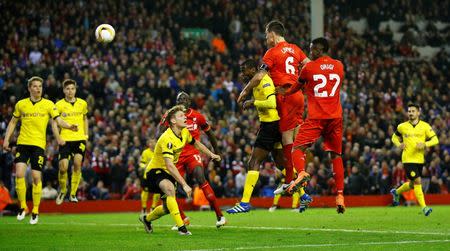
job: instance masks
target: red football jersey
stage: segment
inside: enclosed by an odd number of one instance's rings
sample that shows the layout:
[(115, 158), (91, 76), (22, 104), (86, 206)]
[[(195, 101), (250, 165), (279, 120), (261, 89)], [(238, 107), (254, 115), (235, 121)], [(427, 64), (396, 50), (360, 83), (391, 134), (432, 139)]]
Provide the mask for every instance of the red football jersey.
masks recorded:
[(313, 119), (325, 119), (342, 118), (342, 109), (340, 101), (340, 89), (344, 76), (344, 68), (342, 63), (338, 60), (333, 59), (327, 56), (323, 56), (306, 64), (302, 69), (300, 75), (300, 81), (305, 82), (304, 92), (308, 98), (308, 118)]
[[(210, 125), (207, 123), (206, 119), (202, 114), (195, 110), (191, 108), (190, 108), (186, 111), (187, 123), (187, 127), (186, 127), (190, 132), (192, 136), (196, 140), (200, 140), (200, 136), (201, 132), (200, 130), (207, 131), (210, 129)], [(199, 152), (193, 145), (187, 144), (186, 144), (182, 151), (181, 156), (185, 155), (198, 154)]]
[(299, 76), (299, 72), (298, 68), (301, 63), (306, 57), (302, 50), (296, 45), (284, 41), (279, 43), (273, 47), (268, 50), (265, 54), (263, 58), (263, 62), (267, 67), (275, 86), (280, 86), (288, 84), (295, 84), (297, 81)]

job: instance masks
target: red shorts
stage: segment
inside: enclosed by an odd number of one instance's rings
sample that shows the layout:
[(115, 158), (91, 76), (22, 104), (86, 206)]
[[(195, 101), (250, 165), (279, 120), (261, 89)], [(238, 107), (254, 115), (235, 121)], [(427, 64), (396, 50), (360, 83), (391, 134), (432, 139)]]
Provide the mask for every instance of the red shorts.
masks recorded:
[(277, 110), (280, 117), (280, 132), (284, 132), (293, 129), (299, 125), (303, 123), (304, 102), (304, 98), (303, 93), (299, 91), (291, 95), (286, 96), (280, 95), (276, 95), (277, 106)]
[(294, 147), (299, 146), (312, 145), (319, 137), (323, 136), (324, 140), (324, 151), (332, 151), (341, 155), (342, 151), (343, 122), (342, 118), (338, 118), (336, 119), (306, 119), (304, 123), (302, 124), (296, 137), (293, 145)]
[(180, 155), (178, 162), (177, 161), (176, 166), (181, 176), (184, 177), (186, 171), (190, 174), (192, 173), (194, 169), (198, 166), (203, 167), (202, 160), (200, 155), (197, 151), (197, 153), (191, 154), (184, 154)]

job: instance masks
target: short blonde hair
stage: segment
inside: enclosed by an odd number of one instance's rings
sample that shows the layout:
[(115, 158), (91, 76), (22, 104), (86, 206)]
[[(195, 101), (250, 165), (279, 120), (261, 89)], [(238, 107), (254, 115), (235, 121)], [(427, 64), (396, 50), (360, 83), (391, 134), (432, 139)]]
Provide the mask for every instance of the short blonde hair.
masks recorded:
[(32, 82), (34, 81), (38, 81), (42, 84), (44, 81), (41, 77), (37, 76), (34, 76), (30, 78), (27, 82), (28, 87), (30, 87)]
[(184, 106), (182, 105), (178, 105), (174, 106), (167, 111), (166, 112), (163, 116), (161, 122), (161, 124), (167, 127), (171, 126), (170, 125), (170, 119), (179, 111), (185, 112), (186, 110)]

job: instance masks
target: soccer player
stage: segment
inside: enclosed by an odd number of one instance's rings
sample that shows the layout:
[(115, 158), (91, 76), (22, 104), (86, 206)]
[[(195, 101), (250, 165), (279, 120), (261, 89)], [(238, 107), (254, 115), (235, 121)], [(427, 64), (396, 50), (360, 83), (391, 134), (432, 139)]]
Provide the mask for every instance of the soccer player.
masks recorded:
[[(143, 180), (145, 170), (147, 165), (149, 164), (154, 155), (153, 151), (155, 144), (156, 143), (154, 139), (148, 139), (147, 144), (147, 148), (142, 152), (139, 165), (139, 169), (138, 173), (141, 180), (141, 184), (144, 184), (144, 178)], [(142, 188), (141, 195), (141, 199), (142, 213), (145, 214), (147, 209), (147, 203), (149, 195), (148, 189), (144, 186)], [(152, 210), (156, 207), (158, 203), (160, 198), (160, 194), (155, 193), (154, 192), (152, 201), (151, 210)]]
[[(249, 170), (246, 177), (243, 194), (241, 201), (233, 207), (227, 210), (227, 213), (234, 214), (248, 212), (250, 211), (250, 200), (254, 187), (258, 180), (259, 176), (259, 171), (261, 164), (268, 156), (271, 153), (278, 167), (284, 166), (285, 159), (281, 147), (277, 147), (281, 140), (281, 135), (279, 128), (280, 117), (276, 108), (277, 104), (275, 96), (275, 87), (272, 80), (268, 74), (265, 74), (257, 87), (253, 88), (253, 99), (246, 101), (243, 105), (243, 109), (248, 109), (253, 106), (257, 109), (260, 122), (260, 127), (248, 165)], [(257, 65), (256, 61), (249, 59), (241, 64), (241, 75), (244, 80), (248, 80), (256, 74), (257, 70)]]
[(425, 201), (421, 183), (421, 175), (425, 160), (424, 156), (426, 149), (439, 143), (438, 138), (432, 128), (429, 124), (419, 119), (421, 112), (419, 105), (410, 103), (412, 104), (408, 104), (408, 114), (409, 120), (398, 125), (397, 129), (392, 136), (392, 142), (402, 150), (402, 162), (405, 169), (407, 177), (409, 181), (404, 183), (399, 188), (390, 190), (393, 197), (393, 206), (399, 206), (399, 197), (402, 193), (413, 189), (417, 200), (425, 216), (429, 216), (432, 211), (432, 207), (427, 207)]
[(342, 157), (342, 141), (343, 131), (342, 108), (340, 101), (340, 90), (341, 84), (344, 78), (344, 68), (342, 63), (338, 60), (333, 59), (326, 54), (329, 49), (328, 40), (322, 37), (312, 40), (310, 47), (310, 56), (312, 60), (303, 67), (300, 74), (299, 82), (285, 94), (289, 95), (303, 87), (308, 101), (308, 114), (306, 120), (301, 126), (294, 143), (294, 147), (292, 155), (292, 160), (299, 174), (297, 178), (287, 189), (287, 193), (293, 193), (300, 187), (306, 185), (306, 182), (310, 180), (310, 175), (305, 172), (305, 154), (306, 148), (312, 145), (321, 135), (324, 139), (324, 150), (328, 152), (332, 161), (334, 176), (336, 181), (337, 191), (336, 204), (338, 213), (345, 213), (345, 208), (343, 192), (344, 188), (344, 171)]
[[(299, 47), (286, 41), (284, 37), (286, 33), (284, 26), (280, 21), (271, 21), (266, 26), (265, 32), (267, 44), (270, 48), (265, 54), (263, 58), (263, 63), (259, 72), (251, 79), (249, 84), (243, 89), (238, 99), (239, 104), (243, 101), (245, 97), (249, 95), (252, 89), (259, 84), (263, 77), (268, 72), (278, 90), (280, 88), (287, 89), (294, 85), (297, 81), (299, 76), (299, 67), (310, 61)], [(286, 159), (286, 171), (285, 184), (282, 188), (286, 188), (293, 178), (293, 167), (291, 159), (292, 145), (299, 126), (303, 122), (304, 102), (303, 92), (299, 91), (290, 96), (276, 95), (277, 108), (280, 118), (279, 125), (282, 136), (282, 140), (284, 155)], [(277, 190), (276, 193), (281, 193), (283, 190)]]
[(199, 141), (192, 137), (189, 131), (186, 127), (187, 123), (184, 106), (178, 105), (168, 110), (164, 119), (170, 127), (159, 137), (154, 150), (154, 156), (146, 168), (144, 176), (145, 181), (144, 185), (148, 187), (149, 192), (160, 193), (162, 195), (163, 204), (156, 207), (153, 211), (146, 215), (142, 214), (139, 219), (144, 224), (145, 230), (149, 233), (153, 232), (152, 226), (151, 222), (166, 214), (170, 213), (176, 224), (180, 235), (192, 235), (187, 229), (180, 215), (178, 205), (175, 198), (176, 192), (176, 187), (175, 182), (178, 182), (189, 197), (191, 196), (192, 190), (181, 175), (175, 165), (178, 160), (184, 145), (189, 144), (193, 145), (202, 152), (206, 154), (213, 160), (220, 161), (220, 156), (213, 153)]
[(56, 107), (60, 115), (68, 122), (79, 126), (79, 130), (75, 132), (64, 128), (59, 129), (56, 121), (52, 121), (52, 126), (53, 132), (60, 147), (59, 152), (59, 168), (58, 177), (60, 189), (59, 193), (56, 199), (56, 204), (58, 205), (62, 204), (66, 195), (67, 191), (68, 166), (70, 160), (73, 160), (73, 167), (71, 179), (69, 202), (78, 203), (76, 194), (81, 178), (81, 167), (85, 155), (86, 141), (88, 138), (88, 123), (87, 116), (88, 110), (86, 101), (75, 96), (77, 87), (76, 81), (71, 79), (67, 79), (62, 82), (65, 98), (56, 103)]
[(15, 157), (16, 179), (16, 190), (20, 204), (20, 209), (17, 218), (20, 221), (24, 219), (27, 212), (25, 174), (29, 161), (31, 163), (32, 175), (32, 190), (33, 206), (30, 224), (37, 224), (38, 220), (39, 208), (42, 190), (41, 174), (43, 166), (45, 162), (46, 132), (48, 122), (50, 118), (56, 120), (59, 126), (70, 130), (77, 131), (79, 127), (75, 124), (69, 124), (59, 117), (59, 114), (53, 102), (42, 97), (42, 89), (43, 79), (39, 77), (35, 76), (28, 80), (28, 90), (31, 97), (20, 100), (16, 103), (13, 115), (8, 125), (4, 140), (3, 147), (6, 151), (10, 151), (9, 142), (11, 137), (19, 120), (21, 121), (21, 125), (17, 143), (17, 152)]
[[(182, 177), (187, 172), (194, 175), (193, 176), (199, 184), (206, 198), (211, 206), (215, 210), (217, 220), (216, 225), (218, 228), (225, 225), (227, 221), (223, 215), (217, 202), (216, 196), (214, 192), (205, 177), (205, 172), (200, 154), (200, 152), (193, 146), (188, 144), (184, 147), (177, 164), (177, 168)], [(198, 141), (200, 140), (201, 131), (205, 132), (215, 152), (217, 152), (217, 140), (210, 126), (203, 115), (197, 111), (191, 108), (191, 97), (185, 92), (180, 92), (177, 96), (177, 105), (181, 105), (185, 107), (186, 111), (187, 125), (186, 127), (189, 131), (194, 139)]]

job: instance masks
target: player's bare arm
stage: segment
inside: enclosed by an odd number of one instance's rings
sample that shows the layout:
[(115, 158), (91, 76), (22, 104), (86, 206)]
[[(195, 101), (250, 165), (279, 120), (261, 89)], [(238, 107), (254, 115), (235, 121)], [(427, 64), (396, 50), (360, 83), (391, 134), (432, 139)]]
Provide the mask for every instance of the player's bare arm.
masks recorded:
[(174, 164), (172, 159), (170, 158), (164, 158), (165, 164), (167, 168), (170, 173), (181, 186), (186, 193), (188, 197), (191, 197), (192, 193), (192, 189), (191, 188), (180, 174), (178, 170)]
[(78, 131), (78, 125), (74, 124), (70, 124), (65, 121), (59, 117), (58, 117), (55, 119), (57, 123), (60, 127), (74, 131)]
[(57, 123), (53, 118), (51, 121), (52, 130), (53, 134), (55, 137), (59, 145), (65, 145), (65, 141), (61, 138), (60, 133), (60, 131)]
[(89, 136), (89, 129), (88, 120), (86, 115), (84, 115), (84, 129), (86, 140), (88, 140)]
[(260, 82), (267, 72), (265, 69), (260, 69), (252, 78), (247, 84), (241, 92), (237, 100), (238, 103), (242, 103), (245, 98), (250, 94), (254, 87), (256, 87)]
[(13, 116), (8, 125), (5, 136), (3, 144), (3, 148), (5, 151), (9, 151), (11, 150), (9, 146), (10, 137), (11, 137), (19, 120), (19, 119)]
[(218, 155), (212, 152), (204, 145), (200, 142), (199, 141), (195, 141), (194, 145), (198, 150), (207, 155), (212, 159), (216, 161), (220, 161), (221, 159), (222, 158)]

